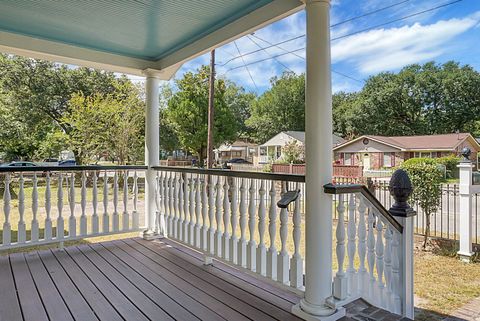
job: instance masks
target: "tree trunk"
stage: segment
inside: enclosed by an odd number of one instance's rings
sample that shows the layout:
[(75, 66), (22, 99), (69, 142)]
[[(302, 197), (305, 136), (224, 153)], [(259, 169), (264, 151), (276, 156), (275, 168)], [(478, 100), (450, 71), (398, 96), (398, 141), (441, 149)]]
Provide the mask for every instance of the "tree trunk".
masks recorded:
[(427, 243), (430, 233), (430, 214), (431, 213), (427, 212), (425, 214), (425, 222), (424, 233), (424, 237), (423, 245), (422, 247), (424, 251), (426, 248)]

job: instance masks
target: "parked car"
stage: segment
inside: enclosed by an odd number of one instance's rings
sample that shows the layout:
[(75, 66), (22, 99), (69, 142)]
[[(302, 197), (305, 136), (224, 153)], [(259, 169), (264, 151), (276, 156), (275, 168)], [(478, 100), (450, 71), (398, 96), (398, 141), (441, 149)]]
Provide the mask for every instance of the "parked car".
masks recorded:
[(61, 160), (63, 161), (59, 161), (58, 164), (60, 166), (75, 166), (77, 165), (75, 160)]
[(16, 162), (12, 162), (4, 165), (2, 166), (15, 167), (25, 167), (36, 166), (38, 165), (32, 162), (24, 161), (18, 161)]
[(231, 169), (231, 166), (234, 164), (252, 164), (252, 163), (242, 158), (234, 158), (225, 162), (222, 167), (226, 169)]

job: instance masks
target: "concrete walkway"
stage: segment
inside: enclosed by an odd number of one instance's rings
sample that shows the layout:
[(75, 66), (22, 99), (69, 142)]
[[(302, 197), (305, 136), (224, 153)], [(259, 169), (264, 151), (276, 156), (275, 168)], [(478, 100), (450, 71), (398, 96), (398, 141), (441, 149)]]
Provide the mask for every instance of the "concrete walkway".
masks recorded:
[(479, 297), (475, 299), (466, 304), (457, 310), (448, 317), (443, 320), (444, 321), (480, 321), (480, 297)]

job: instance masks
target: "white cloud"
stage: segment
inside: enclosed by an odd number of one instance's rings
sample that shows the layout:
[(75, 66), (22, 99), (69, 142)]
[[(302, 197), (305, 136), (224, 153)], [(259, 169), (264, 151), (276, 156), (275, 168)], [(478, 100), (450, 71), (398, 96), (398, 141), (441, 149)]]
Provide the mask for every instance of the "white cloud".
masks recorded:
[(418, 23), (408, 26), (386, 29), (377, 29), (332, 42), (332, 58), (334, 63), (345, 62), (353, 64), (361, 73), (368, 74), (386, 70), (394, 70), (408, 64), (426, 61), (437, 57), (444, 53), (451, 44), (452, 39), (477, 25), (480, 12), (462, 19), (452, 19), (439, 21), (433, 24), (425, 25)]

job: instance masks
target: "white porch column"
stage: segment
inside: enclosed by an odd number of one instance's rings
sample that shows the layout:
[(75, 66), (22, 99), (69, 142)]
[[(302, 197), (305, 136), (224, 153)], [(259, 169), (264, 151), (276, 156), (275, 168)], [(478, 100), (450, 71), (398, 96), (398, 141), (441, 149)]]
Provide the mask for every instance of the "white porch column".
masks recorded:
[(145, 177), (145, 217), (147, 226), (147, 230), (144, 231), (144, 239), (150, 239), (156, 235), (155, 226), (156, 207), (155, 196), (156, 172), (150, 167), (159, 165), (159, 86), (160, 78), (156, 73), (147, 71), (146, 73), (146, 97), (145, 142), (145, 165), (148, 166)]
[(344, 315), (344, 308), (336, 310), (327, 305), (326, 301), (332, 294), (332, 197), (323, 192), (323, 185), (332, 182), (332, 109), (330, 39), (330, 21), (329, 16), (330, 0), (305, 0), (306, 10), (306, 105), (305, 113), (306, 125), (306, 193), (305, 240), (306, 244), (305, 267), (305, 297), (301, 300), (300, 305), (293, 308), (294, 313), (308, 320), (335, 320)]
[(465, 161), (456, 166), (459, 168), (459, 174), (460, 180), (459, 184), (460, 204), (460, 218), (459, 233), (460, 247), (458, 253), (461, 260), (468, 262), (470, 261), (473, 254), (472, 249), (472, 187), (473, 189), (472, 180), (472, 170), (473, 166), (470, 161)]

